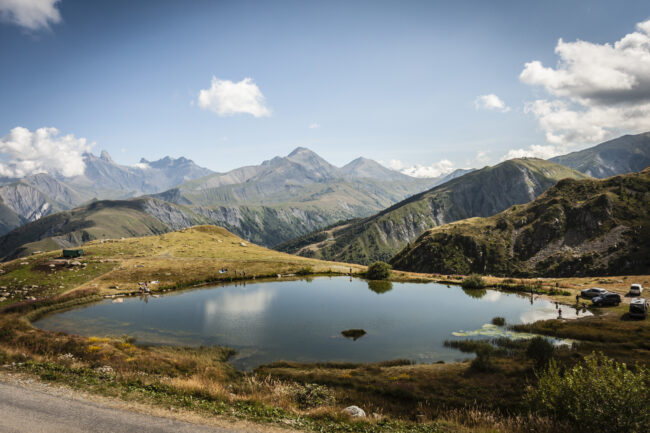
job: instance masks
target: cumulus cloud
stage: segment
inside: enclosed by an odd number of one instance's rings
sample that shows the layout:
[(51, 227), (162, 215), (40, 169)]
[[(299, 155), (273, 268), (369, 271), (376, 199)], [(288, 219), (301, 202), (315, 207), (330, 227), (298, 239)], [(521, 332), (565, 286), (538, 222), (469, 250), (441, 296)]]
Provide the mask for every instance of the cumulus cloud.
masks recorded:
[(419, 164), (408, 166), (399, 160), (394, 159), (389, 162), (388, 166), (392, 169), (413, 177), (428, 178), (435, 178), (449, 173), (453, 171), (454, 167), (451, 161), (444, 159), (438, 162), (428, 166), (424, 166)]
[(46, 173), (68, 177), (84, 174), (85, 167), (83, 154), (90, 151), (94, 143), (88, 143), (85, 138), (76, 138), (73, 134), (61, 135), (56, 128), (40, 128), (33, 132), (23, 127), (14, 127), (7, 136), (0, 138), (0, 176), (15, 178), (19, 178), (38, 173)]
[(560, 145), (593, 144), (627, 132), (639, 132), (650, 130), (650, 20), (637, 24), (636, 30), (613, 43), (598, 44), (585, 41), (565, 42), (560, 38), (554, 52), (560, 57), (556, 67), (546, 67), (539, 61), (532, 61), (526, 64), (519, 78), (523, 83), (533, 86), (541, 86), (553, 98), (537, 100), (526, 105), (525, 111), (535, 116), (549, 143)]
[(308, 128), (312, 129), (316, 129), (320, 128), (320, 124), (316, 122), (311, 123), (308, 127)]
[(489, 162), (490, 160), (490, 151), (478, 151), (475, 159), (478, 163), (485, 164)]
[(37, 30), (45, 28), (49, 28), (50, 24), (61, 22), (61, 17), (57, 7), (58, 0), (0, 0), (0, 20), (10, 22), (30, 30)]
[(485, 94), (477, 97), (474, 102), (475, 109), (479, 109), (495, 111), (499, 111), (504, 113), (510, 111), (510, 108), (506, 105), (504, 101), (500, 99), (497, 95), (493, 94)]
[(509, 150), (508, 153), (501, 158), (502, 161), (517, 158), (533, 158), (548, 159), (567, 152), (566, 147), (562, 146), (548, 145), (532, 145), (527, 148), (513, 149)]
[(245, 78), (241, 81), (235, 82), (228, 80), (223, 80), (213, 77), (210, 88), (201, 90), (198, 96), (198, 106), (203, 109), (212, 111), (220, 116), (224, 116), (243, 113), (252, 115), (255, 117), (261, 117), (270, 116), (271, 112), (265, 105), (265, 98), (261, 91), (251, 78)]

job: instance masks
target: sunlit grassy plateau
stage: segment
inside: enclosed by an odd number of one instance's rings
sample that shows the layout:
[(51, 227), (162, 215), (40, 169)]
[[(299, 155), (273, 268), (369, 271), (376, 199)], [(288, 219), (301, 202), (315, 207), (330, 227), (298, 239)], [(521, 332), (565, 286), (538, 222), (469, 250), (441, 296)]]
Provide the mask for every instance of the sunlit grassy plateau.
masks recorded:
[[(139, 281), (159, 280), (153, 291), (169, 291), (204, 284), (247, 279), (294, 278), (293, 274), (362, 274), (364, 266), (322, 261), (280, 253), (251, 244), (223, 229), (212, 226), (199, 226), (158, 236), (97, 241), (85, 244), (82, 259), (62, 260), (59, 251), (40, 253), (0, 265), (0, 364), (5, 371), (29, 375), (118, 398), (194, 412), (201, 415), (243, 419), (312, 431), (403, 431), (426, 432), (449, 431), (561, 431), (563, 426), (528, 411), (522, 399), (527, 385), (534, 386), (536, 380), (534, 364), (525, 354), (523, 343), (499, 342), (491, 347), (490, 369), (475, 369), (470, 362), (443, 364), (415, 364), (401, 359), (371, 364), (334, 363), (306, 364), (279, 362), (246, 374), (235, 370), (228, 362), (233, 350), (219, 347), (183, 348), (140, 346), (127, 336), (89, 338), (35, 329), (29, 322), (48, 313), (114, 296), (136, 295)], [(647, 321), (630, 321), (626, 316), (627, 304), (597, 311), (593, 318), (570, 321), (546, 321), (523, 327), (525, 331), (578, 339), (579, 345), (555, 352), (559, 362), (570, 365), (597, 350), (624, 362), (647, 364), (650, 359), (650, 326)], [(650, 276), (524, 280), (485, 277), (488, 286), (510, 291), (521, 291), (551, 298), (570, 305), (580, 289), (594, 285), (624, 294), (632, 281), (650, 285)], [(393, 272), (393, 280), (459, 283), (463, 277)], [(354, 403), (371, 415), (363, 420), (353, 420), (342, 414), (340, 409)]]

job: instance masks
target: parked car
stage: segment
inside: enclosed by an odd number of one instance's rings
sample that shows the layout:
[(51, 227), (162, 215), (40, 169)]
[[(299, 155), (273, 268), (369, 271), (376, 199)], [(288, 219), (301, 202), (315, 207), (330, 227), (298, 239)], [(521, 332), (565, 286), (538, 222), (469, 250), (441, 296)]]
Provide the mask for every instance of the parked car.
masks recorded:
[(631, 284), (629, 292), (630, 295), (635, 296), (639, 296), (642, 294), (643, 288), (641, 284)]
[(648, 310), (648, 305), (646, 299), (642, 298), (637, 298), (630, 301), (629, 314), (632, 317), (638, 317), (645, 318), (647, 314)]
[(606, 289), (600, 288), (591, 288), (587, 289), (583, 289), (581, 292), (581, 296), (585, 298), (594, 298), (605, 294), (608, 293)]
[(614, 305), (615, 306), (619, 305), (621, 301), (621, 296), (616, 293), (606, 292), (608, 293), (603, 294), (592, 299), (592, 303), (596, 306)]

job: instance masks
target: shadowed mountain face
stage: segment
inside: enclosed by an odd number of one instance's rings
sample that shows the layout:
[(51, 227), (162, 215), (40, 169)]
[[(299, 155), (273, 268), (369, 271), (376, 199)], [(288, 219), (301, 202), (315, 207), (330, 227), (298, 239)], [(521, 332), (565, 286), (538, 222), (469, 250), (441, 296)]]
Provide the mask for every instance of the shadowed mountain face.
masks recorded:
[(572, 276), (644, 274), (650, 270), (650, 167), (641, 172), (618, 176), (601, 180), (563, 180), (534, 201), (522, 206), (515, 206), (497, 215), (487, 218), (473, 218), (437, 227), (426, 232), (392, 259), (391, 263), (396, 269), (420, 272), (467, 274), (474, 272), (498, 275), (563, 277)]
[(616, 175), (640, 171), (650, 165), (650, 132), (636, 135), (626, 135), (584, 150), (553, 158), (549, 160), (567, 166), (596, 178), (604, 178)]
[(433, 227), (466, 218), (477, 216), (490, 216), (516, 204), (527, 203), (564, 178), (582, 179), (587, 176), (561, 165), (538, 159), (519, 159), (507, 161), (496, 166), (470, 172), (424, 192), (411, 197), (379, 213), (367, 218), (351, 221), (299, 238), (278, 246), (279, 250), (317, 258), (366, 264), (376, 260), (387, 260), (426, 230)]

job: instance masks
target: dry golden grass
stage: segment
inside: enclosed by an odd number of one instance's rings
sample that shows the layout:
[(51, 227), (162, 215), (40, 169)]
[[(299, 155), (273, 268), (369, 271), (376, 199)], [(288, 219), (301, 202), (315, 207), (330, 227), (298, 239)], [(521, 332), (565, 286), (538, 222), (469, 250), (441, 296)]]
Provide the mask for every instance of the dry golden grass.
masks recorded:
[[(104, 240), (92, 241), (84, 245), (85, 260), (96, 259), (116, 264), (113, 269), (76, 288), (100, 288), (106, 293), (113, 293), (138, 290), (138, 282), (158, 280), (160, 285), (151, 288), (173, 288), (210, 281), (265, 277), (295, 273), (308, 266), (315, 273), (333, 272), (338, 273), (359, 273), (366, 270), (363, 266), (317, 260), (282, 253), (252, 244), (222, 228), (214, 226), (198, 226), (162, 235), (118, 240)], [(224, 268), (229, 271), (222, 274), (218, 271)]]

